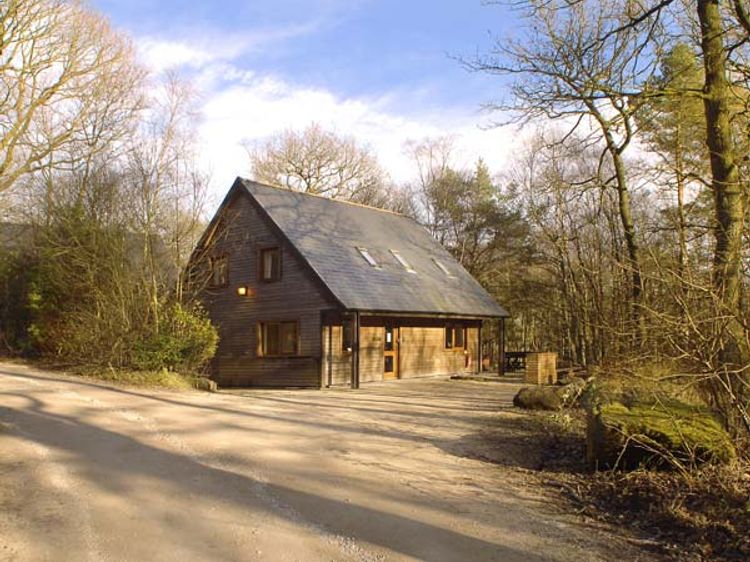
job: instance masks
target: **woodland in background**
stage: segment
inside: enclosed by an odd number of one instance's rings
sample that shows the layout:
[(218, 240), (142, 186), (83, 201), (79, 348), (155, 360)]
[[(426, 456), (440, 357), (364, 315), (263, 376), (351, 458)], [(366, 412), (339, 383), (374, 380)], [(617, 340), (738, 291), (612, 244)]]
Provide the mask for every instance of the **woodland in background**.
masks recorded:
[(319, 183), (313, 174), (322, 170), (327, 178), (347, 177), (354, 140), (345, 142), (346, 148), (326, 150), (324, 160), (316, 149), (321, 131), (316, 125), (302, 133), (286, 132), (249, 152), (260, 178), (293, 188), (392, 208), (416, 217), (512, 314), (507, 337), (508, 349), (557, 351), (566, 359), (582, 365), (614, 365), (634, 372), (648, 367), (685, 378), (718, 411), (734, 434), (750, 432), (750, 313), (747, 300), (750, 248), (748, 166), (748, 47), (750, 20), (744, 0), (735, 2), (666, 0), (641, 3), (625, 0), (527, 1), (517, 4), (529, 25), (515, 39), (499, 38), (488, 52), (462, 62), (471, 70), (499, 76), (511, 94), (487, 107), (497, 111), (501, 124), (522, 126), (526, 145), (513, 151), (507, 173), (494, 179), (479, 158), (473, 170), (457, 165), (451, 138), (431, 139), (407, 144), (419, 176), (415, 183), (386, 190), (385, 182), (361, 182), (340, 192)]
[(193, 94), (189, 86), (173, 76), (152, 78), (139, 66), (129, 39), (113, 31), (105, 19), (77, 3), (60, 0), (11, 0), (0, 5), (0, 201), (5, 221), (0, 224), (0, 347), (6, 352), (40, 356), (68, 363), (150, 370), (196, 371), (214, 354), (217, 333), (196, 303), (182, 293), (182, 268), (203, 226), (206, 179), (195, 165)]
[[(503, 125), (520, 126), (519, 142), (509, 150), (507, 171), (495, 177), (477, 154), (467, 167), (450, 138), (411, 140), (403, 148), (413, 157), (415, 181), (396, 186), (367, 145), (313, 123), (304, 131), (285, 131), (246, 148), (256, 179), (294, 189), (392, 209), (418, 219), (513, 315), (507, 326), (507, 348), (513, 350), (555, 350), (572, 363), (636, 370), (650, 365), (688, 380), (736, 434), (750, 432), (750, 315), (747, 298), (750, 268), (747, 60), (750, 25), (746, 2), (609, 0), (562, 2), (527, 0), (520, 5), (528, 24), (515, 39), (499, 38), (486, 53), (461, 62), (471, 70), (492, 75), (511, 93), (488, 105)], [(23, 235), (34, 244), (31, 254), (6, 242), (2, 308), (3, 345), (10, 349), (115, 365), (157, 367), (210, 356), (213, 341), (204, 316), (184, 291), (180, 273), (210, 210), (204, 208), (207, 179), (196, 165), (194, 94), (180, 79), (149, 77), (136, 61), (128, 39), (111, 30), (102, 16), (65, 0), (9, 0), (0, 7), (0, 67), (3, 95), (0, 99), (0, 202), (9, 221), (28, 226)]]

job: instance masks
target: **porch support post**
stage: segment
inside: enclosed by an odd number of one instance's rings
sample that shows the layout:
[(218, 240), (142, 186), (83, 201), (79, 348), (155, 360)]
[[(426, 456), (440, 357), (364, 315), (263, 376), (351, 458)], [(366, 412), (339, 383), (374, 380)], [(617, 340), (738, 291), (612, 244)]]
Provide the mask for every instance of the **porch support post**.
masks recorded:
[(482, 362), (483, 358), (482, 347), (482, 334), (483, 320), (479, 320), (478, 329), (478, 333), (477, 356), (477, 373), (480, 374), (482, 373)]
[(353, 339), (352, 346), (353, 344), (352, 355), (352, 375), (351, 388), (358, 389), (360, 381), (359, 378), (359, 367), (360, 359), (359, 355), (360, 341), (360, 315), (358, 311), (355, 310), (353, 320)]
[(332, 386), (332, 374), (333, 352), (333, 342), (332, 333), (333, 325), (329, 322), (328, 326), (327, 363), (327, 386), (330, 387)]
[(500, 317), (498, 321), (498, 375), (503, 377), (505, 369), (505, 318)]

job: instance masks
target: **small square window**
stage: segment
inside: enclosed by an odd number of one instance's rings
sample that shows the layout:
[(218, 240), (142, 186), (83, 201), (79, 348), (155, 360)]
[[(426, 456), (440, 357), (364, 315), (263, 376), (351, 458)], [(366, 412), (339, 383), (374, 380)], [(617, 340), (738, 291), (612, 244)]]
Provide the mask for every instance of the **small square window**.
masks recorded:
[(224, 255), (222, 256), (217, 256), (209, 258), (210, 276), (209, 281), (209, 285), (214, 288), (225, 287), (229, 284), (228, 271), (228, 256)]
[(378, 263), (373, 257), (370, 253), (367, 248), (361, 247), (357, 247), (357, 249), (362, 256), (369, 265), (373, 267), (378, 267)]
[(281, 277), (281, 254), (279, 248), (269, 248), (260, 251), (260, 261), (259, 268), (261, 280), (267, 282), (279, 281)]

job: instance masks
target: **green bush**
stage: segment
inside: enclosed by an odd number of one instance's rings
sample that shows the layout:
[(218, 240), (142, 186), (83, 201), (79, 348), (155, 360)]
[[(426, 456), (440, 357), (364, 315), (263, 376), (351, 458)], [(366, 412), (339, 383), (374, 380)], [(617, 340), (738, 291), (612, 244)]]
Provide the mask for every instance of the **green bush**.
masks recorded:
[(137, 341), (132, 352), (132, 364), (136, 369), (155, 371), (166, 368), (173, 371), (186, 372), (197, 372), (213, 357), (218, 341), (218, 334), (203, 310), (199, 307), (187, 308), (177, 303), (170, 306), (165, 310), (159, 330)]

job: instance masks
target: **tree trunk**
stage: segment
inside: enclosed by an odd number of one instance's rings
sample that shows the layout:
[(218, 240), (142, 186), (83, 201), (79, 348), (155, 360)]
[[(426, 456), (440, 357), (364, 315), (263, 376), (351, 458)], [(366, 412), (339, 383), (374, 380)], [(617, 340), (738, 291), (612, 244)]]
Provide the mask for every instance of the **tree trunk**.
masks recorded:
[[(643, 328), (641, 324), (641, 304), (643, 289), (640, 249), (636, 235), (635, 224), (632, 216), (630, 194), (628, 188), (625, 167), (620, 151), (611, 145), (610, 149), (616, 174), (618, 201), (618, 212), (623, 229), (628, 257), (627, 263), (630, 279), (630, 312), (633, 333), (636, 340), (636, 348), (643, 338)], [(610, 144), (608, 133), (608, 145)]]
[(724, 334), (722, 348), (719, 359), (722, 363), (736, 364), (742, 361), (740, 345), (743, 329), (739, 321), (741, 277), (741, 249), (743, 218), (742, 188), (736, 152), (731, 127), (731, 89), (727, 74), (727, 56), (723, 40), (724, 29), (718, 0), (698, 0), (697, 6), (702, 35), (701, 40), (705, 74), (704, 101), (707, 129), (707, 144), (709, 149), (716, 220), (713, 283), (721, 309), (719, 315), (731, 315), (736, 318), (723, 329)]

